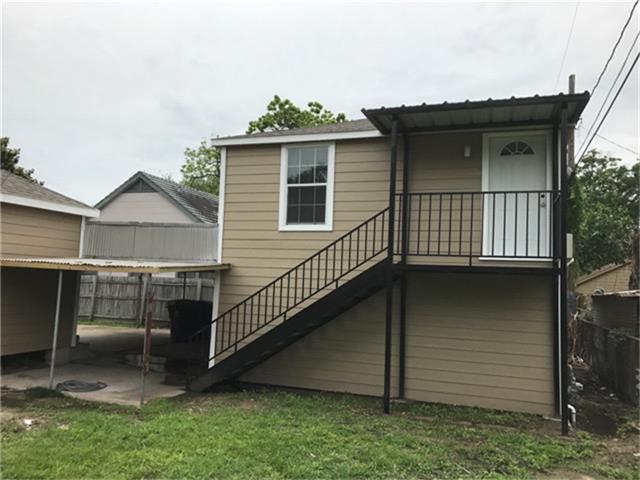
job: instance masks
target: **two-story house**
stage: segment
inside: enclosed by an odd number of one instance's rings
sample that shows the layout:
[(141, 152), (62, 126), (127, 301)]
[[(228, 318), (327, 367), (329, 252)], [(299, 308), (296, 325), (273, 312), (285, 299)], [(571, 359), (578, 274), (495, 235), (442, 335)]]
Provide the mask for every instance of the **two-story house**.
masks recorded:
[(567, 387), (566, 292), (568, 139), (590, 97), (586, 93), (363, 109), (364, 119), (323, 126), (215, 139), (222, 152), (218, 260), (232, 265), (222, 276), (217, 309), (212, 322), (208, 369), (191, 379), (190, 388), (201, 391), (228, 380), (380, 396), (387, 412), (392, 398), (466, 405), (561, 416), (566, 431), (568, 418)]

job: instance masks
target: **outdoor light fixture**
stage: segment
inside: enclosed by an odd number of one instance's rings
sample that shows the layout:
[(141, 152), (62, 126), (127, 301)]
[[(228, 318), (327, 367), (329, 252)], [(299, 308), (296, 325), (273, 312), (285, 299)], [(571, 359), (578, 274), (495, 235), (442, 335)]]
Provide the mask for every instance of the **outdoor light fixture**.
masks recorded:
[(468, 158), (469, 157), (471, 156), (471, 149), (470, 145), (465, 145), (464, 150), (464, 157)]

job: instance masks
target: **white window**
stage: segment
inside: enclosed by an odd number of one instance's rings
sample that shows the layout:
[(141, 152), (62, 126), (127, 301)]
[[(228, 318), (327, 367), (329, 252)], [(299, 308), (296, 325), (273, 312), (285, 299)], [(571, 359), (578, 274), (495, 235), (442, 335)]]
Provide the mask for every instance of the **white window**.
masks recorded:
[(281, 171), (279, 221), (279, 229), (283, 231), (332, 231), (333, 204), (333, 186), (335, 147), (333, 143), (308, 145), (286, 145), (282, 147), (281, 156)]

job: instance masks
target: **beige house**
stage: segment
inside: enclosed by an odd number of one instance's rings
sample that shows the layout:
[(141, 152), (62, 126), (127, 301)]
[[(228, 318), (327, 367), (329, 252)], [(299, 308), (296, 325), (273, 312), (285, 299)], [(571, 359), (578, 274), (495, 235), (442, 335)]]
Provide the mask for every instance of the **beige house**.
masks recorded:
[(387, 412), (392, 398), (467, 405), (562, 416), (565, 430), (568, 418), (566, 360), (566, 191), (569, 136), (588, 100), (586, 93), (372, 109), (363, 109), (364, 119), (324, 126), (221, 138), (213, 143), (222, 149), (218, 260), (232, 265), (223, 275), (211, 331), (208, 369), (191, 380), (190, 388), (200, 391), (227, 380), (379, 396)]
[[(78, 257), (81, 247), (85, 218), (98, 217), (98, 210), (11, 173), (2, 170), (0, 174), (1, 181), (0, 198), (0, 257), (8, 258)], [(0, 271), (1, 276), (0, 323), (0, 352), (2, 356), (51, 350), (57, 299), (58, 272), (51, 270), (29, 269), (2, 267)], [(75, 313), (79, 276), (78, 272), (69, 271), (63, 273), (58, 344), (59, 351), (67, 351), (75, 342)]]
[(620, 264), (608, 265), (586, 275), (582, 276), (576, 280), (576, 292), (585, 295), (592, 295), (596, 289), (601, 289), (605, 292), (615, 292), (629, 290), (629, 281), (632, 268), (631, 261)]

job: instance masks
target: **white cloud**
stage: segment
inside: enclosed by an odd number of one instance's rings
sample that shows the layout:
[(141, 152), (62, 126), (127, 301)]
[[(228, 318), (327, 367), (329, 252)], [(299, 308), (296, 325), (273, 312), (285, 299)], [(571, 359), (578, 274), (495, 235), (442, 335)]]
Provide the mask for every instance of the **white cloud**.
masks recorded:
[[(261, 114), (274, 92), (302, 104), (317, 99), (329, 108), (357, 118), (362, 107), (551, 93), (557, 76), (574, 4), (403, 4), (397, 3), (315, 4), (99, 4), (3, 4), (3, 80), (2, 131), (23, 153), (23, 165), (35, 168), (38, 176), (50, 187), (92, 204), (137, 170), (171, 173), (177, 178), (185, 147), (196, 145), (205, 135), (242, 133), (248, 122)], [(577, 73), (579, 91), (591, 88), (630, 9), (630, 3), (605, 4), (581, 3), (561, 82), (563, 90), (569, 73)], [(621, 144), (638, 149), (638, 80), (637, 69), (600, 133)], [(619, 52), (585, 116), (584, 126), (590, 124), (638, 25), (635, 19)], [(633, 155), (598, 139), (593, 144), (608, 153), (630, 159)]]

